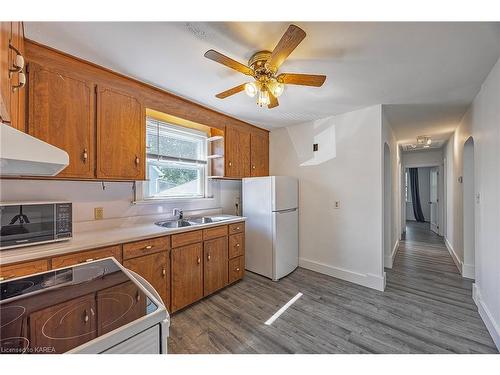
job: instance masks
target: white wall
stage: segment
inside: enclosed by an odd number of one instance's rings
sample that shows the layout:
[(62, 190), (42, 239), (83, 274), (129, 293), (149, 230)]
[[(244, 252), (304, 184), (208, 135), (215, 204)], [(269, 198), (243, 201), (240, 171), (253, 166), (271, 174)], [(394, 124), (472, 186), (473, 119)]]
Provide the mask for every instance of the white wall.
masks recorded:
[(104, 207), (104, 219), (151, 215), (164, 215), (169, 218), (174, 207), (184, 209), (187, 216), (191, 212), (196, 212), (200, 210), (215, 210), (234, 215), (234, 204), (236, 197), (240, 197), (241, 181), (210, 181), (213, 199), (195, 200), (186, 200), (164, 203), (132, 204), (133, 196), (132, 182), (104, 182), (105, 190), (100, 182), (66, 181), (34, 180), (0, 180), (0, 201), (61, 200), (73, 201), (73, 219), (75, 223), (94, 220), (94, 207)]
[[(299, 180), (299, 246), (300, 266), (380, 290), (384, 288), (382, 237), (382, 162), (383, 152), (381, 134), (381, 105), (367, 108), (309, 123), (273, 130), (270, 134), (270, 174), (296, 176)], [(329, 157), (315, 165), (301, 165), (314, 157), (310, 151), (314, 142), (319, 143), (319, 148), (336, 148), (332, 150)], [(340, 209), (334, 209), (334, 201), (340, 201)], [(325, 137), (317, 137), (323, 133)]]
[(500, 59), (491, 71), (455, 133), (446, 146), (447, 161), (450, 171), (450, 185), (448, 189), (447, 237), (456, 252), (460, 253), (461, 235), (461, 225), (460, 218), (462, 210), (461, 186), (455, 181), (462, 169), (463, 145), (471, 131), (474, 141), (474, 150), (475, 190), (477, 197), (475, 208), (476, 229), (475, 238), (475, 282), (473, 290), (473, 296), (482, 317), (493, 339), (500, 351), (500, 166)]
[[(428, 202), (430, 201), (430, 173), (431, 167), (418, 167), (419, 192), (420, 198), (422, 211), (426, 222), (430, 222), (430, 206)], [(406, 202), (406, 220), (415, 220), (412, 202)], [(411, 200), (411, 193), (410, 198)]]

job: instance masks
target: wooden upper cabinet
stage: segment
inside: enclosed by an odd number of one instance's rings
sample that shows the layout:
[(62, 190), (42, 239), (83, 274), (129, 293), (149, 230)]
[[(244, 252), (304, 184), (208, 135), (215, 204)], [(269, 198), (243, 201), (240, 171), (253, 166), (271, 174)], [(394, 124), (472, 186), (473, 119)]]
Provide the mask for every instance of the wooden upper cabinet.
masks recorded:
[(225, 138), (225, 177), (241, 178), (250, 176), (250, 132), (249, 132), (231, 127), (226, 127)]
[(31, 63), (29, 75), (30, 80), (29, 89), (29, 118), (28, 133), (66, 151), (69, 156), (70, 164), (57, 177), (85, 178), (94, 178), (95, 159), (94, 141), (95, 137), (94, 114), (94, 94), (93, 85), (89, 82), (78, 79), (66, 72)]
[(145, 113), (144, 106), (138, 98), (110, 87), (97, 86), (97, 162), (96, 177), (101, 179), (122, 180), (145, 180)]
[[(3, 122), (7, 123), (16, 128), (23, 131), (25, 130), (25, 89), (22, 87), (17, 87), (20, 81), (19, 78), (23, 72), (14, 72), (10, 73), (9, 70), (13, 68), (16, 57), (18, 53), (24, 57), (24, 41), (23, 26), (22, 22), (0, 22), (0, 118)], [(10, 43), (13, 48), (9, 48)]]
[(269, 136), (267, 132), (263, 132), (261, 133), (252, 133), (251, 135), (250, 156), (251, 168), (250, 172), (252, 177), (269, 176)]

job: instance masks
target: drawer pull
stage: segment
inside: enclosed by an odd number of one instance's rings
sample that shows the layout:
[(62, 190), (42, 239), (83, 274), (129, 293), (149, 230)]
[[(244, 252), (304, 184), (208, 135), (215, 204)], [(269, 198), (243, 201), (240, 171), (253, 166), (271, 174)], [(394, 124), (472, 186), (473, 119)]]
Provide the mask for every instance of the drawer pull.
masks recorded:
[(153, 248), (153, 245), (147, 245), (147, 247), (146, 245), (144, 249), (146, 250), (149, 250)]
[(256, 167), (255, 164), (254, 166), (253, 164), (252, 169), (254, 169), (255, 171)]
[(141, 293), (137, 292), (136, 297), (136, 301), (139, 302), (140, 300), (140, 294)]
[(240, 247), (240, 244), (238, 243), (234, 246), (236, 247)]
[(237, 269), (236, 267), (236, 271), (239, 272), (240, 270), (239, 266)]
[(201, 260), (199, 256), (197, 258), (197, 264), (200, 264), (201, 262)]
[(84, 263), (93, 261), (99, 259), (97, 258), (90, 258), (77, 262), (80, 263)]
[(165, 277), (166, 275), (166, 270), (164, 267), (162, 270), (162, 276)]
[(85, 309), (84, 316), (84, 323), (86, 324), (89, 320), (89, 316), (86, 310)]
[(88, 152), (86, 147), (83, 152), (83, 162), (86, 163), (88, 159)]
[(138, 167), (140, 160), (138, 156), (137, 155), (135, 158), (135, 163)]
[(236, 226), (236, 230), (240, 230), (240, 229), (239, 225), (237, 228)]
[(211, 257), (209, 253), (207, 256), (207, 260), (210, 261)]

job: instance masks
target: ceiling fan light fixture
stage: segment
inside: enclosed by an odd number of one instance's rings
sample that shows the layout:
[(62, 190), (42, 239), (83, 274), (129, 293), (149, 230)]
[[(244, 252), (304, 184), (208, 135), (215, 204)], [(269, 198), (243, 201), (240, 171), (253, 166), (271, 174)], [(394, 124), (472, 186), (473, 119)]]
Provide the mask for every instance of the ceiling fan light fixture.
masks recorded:
[(268, 91), (265, 88), (260, 90), (259, 91), (257, 99), (257, 105), (261, 107), (267, 106), (270, 104), (270, 100)]
[(255, 82), (250, 82), (245, 84), (245, 93), (250, 97), (255, 97), (258, 91), (258, 88)]
[(275, 97), (277, 97), (281, 96), (284, 90), (284, 84), (279, 82), (275, 80), (272, 80), (268, 85), (271, 92)]

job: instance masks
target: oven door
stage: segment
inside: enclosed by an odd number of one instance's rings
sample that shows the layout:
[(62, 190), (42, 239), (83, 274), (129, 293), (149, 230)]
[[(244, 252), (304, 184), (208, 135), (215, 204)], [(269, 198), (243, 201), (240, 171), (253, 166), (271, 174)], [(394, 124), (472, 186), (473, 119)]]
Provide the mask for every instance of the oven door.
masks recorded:
[(4, 248), (18, 246), (41, 242), (50, 241), (55, 239), (55, 204), (18, 204), (16, 205), (2, 205), (0, 208), (0, 219), (1, 223), (0, 238), (0, 248)]

